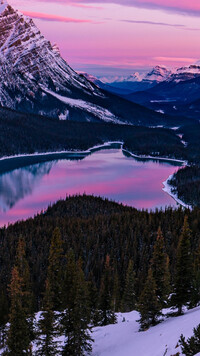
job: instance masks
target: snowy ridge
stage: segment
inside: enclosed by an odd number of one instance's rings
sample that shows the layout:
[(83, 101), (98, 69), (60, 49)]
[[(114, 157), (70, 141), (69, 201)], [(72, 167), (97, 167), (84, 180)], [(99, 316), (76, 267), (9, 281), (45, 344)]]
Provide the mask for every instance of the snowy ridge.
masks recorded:
[(69, 106), (79, 108), (83, 110), (85, 110), (91, 113), (104, 121), (109, 122), (114, 122), (118, 124), (124, 124), (126, 123), (116, 119), (115, 115), (113, 115), (110, 111), (99, 106), (79, 99), (74, 99), (66, 97), (64, 97), (53, 92), (47, 89), (42, 89), (46, 92), (55, 97), (62, 102), (69, 105)]
[(95, 83), (99, 80), (103, 83), (108, 84), (120, 83), (127, 82), (154, 82), (159, 83), (167, 81), (168, 82), (172, 81), (177, 82), (189, 80), (194, 78), (200, 76), (200, 61), (195, 62), (197, 63), (191, 65), (178, 68), (170, 69), (163, 65), (158, 65), (153, 68), (147, 73), (140, 73), (136, 72), (128, 76), (102, 77), (96, 78), (96, 77), (85, 74), (86, 78), (90, 76), (90, 80)]
[[(97, 105), (92, 105), (88, 99), (97, 98), (101, 100), (105, 98), (105, 94), (95, 85), (83, 76), (75, 72), (66, 62), (61, 56), (58, 47), (46, 40), (34, 23), (32, 19), (13, 9), (6, 1), (0, 0), (0, 100), (1, 105), (12, 109), (32, 112), (61, 118), (62, 119), (70, 119), (71, 113), (69, 109), (75, 106), (81, 109), (84, 105), (84, 112), (89, 114), (88, 120), (95, 116), (98, 120), (103, 120), (105, 115), (105, 121), (115, 121), (115, 116), (105, 109)], [(48, 91), (56, 93), (52, 104), (52, 94), (49, 99)], [(70, 98), (64, 101), (60, 97)], [(78, 105), (78, 100), (80, 101), (83, 105)], [(88, 105), (82, 103), (88, 101)], [(84, 96), (85, 100), (80, 99)]]

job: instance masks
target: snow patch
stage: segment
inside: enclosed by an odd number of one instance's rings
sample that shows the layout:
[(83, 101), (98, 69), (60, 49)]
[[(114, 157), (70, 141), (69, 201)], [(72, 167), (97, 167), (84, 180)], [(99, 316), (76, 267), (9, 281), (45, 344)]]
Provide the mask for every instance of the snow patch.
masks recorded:
[(120, 124), (125, 124), (125, 123), (117, 119), (116, 119), (115, 115), (110, 112), (110, 111), (92, 103), (88, 102), (78, 99), (74, 99), (62, 96), (53, 92), (42, 86), (40, 87), (47, 93), (57, 98), (57, 99), (70, 106), (73, 107), (79, 108), (88, 112), (92, 114), (102, 120), (108, 122), (112, 122)]

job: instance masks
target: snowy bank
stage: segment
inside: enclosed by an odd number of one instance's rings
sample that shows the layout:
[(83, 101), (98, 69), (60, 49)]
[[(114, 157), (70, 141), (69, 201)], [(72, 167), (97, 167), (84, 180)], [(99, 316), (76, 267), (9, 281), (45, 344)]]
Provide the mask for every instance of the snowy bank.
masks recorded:
[(173, 193), (173, 188), (169, 183), (170, 181), (173, 177), (173, 175), (170, 175), (167, 180), (163, 182), (164, 188), (163, 186), (163, 191), (167, 193), (179, 204), (184, 207), (192, 210), (192, 206), (188, 205), (178, 198), (177, 194), (174, 191)]
[(118, 323), (114, 325), (110, 325), (102, 327), (98, 327), (94, 328), (93, 337), (95, 341), (93, 347), (92, 356), (170, 356), (180, 352), (180, 355), (182, 355), (180, 346), (177, 345), (179, 339), (182, 333), (187, 338), (192, 336), (193, 332), (193, 328), (197, 326), (200, 322), (200, 307), (198, 307), (188, 311), (184, 315), (177, 317), (171, 317), (167, 318), (161, 323), (154, 327), (152, 327), (148, 330), (143, 332), (139, 332), (139, 325), (138, 321), (139, 317), (139, 313), (135, 311), (128, 313), (118, 314)]

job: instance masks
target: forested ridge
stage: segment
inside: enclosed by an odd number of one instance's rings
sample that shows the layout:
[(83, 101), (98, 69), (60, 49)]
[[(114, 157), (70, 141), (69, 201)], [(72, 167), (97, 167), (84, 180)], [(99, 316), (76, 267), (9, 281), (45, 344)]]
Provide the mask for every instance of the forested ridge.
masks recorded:
[(178, 138), (179, 131), (172, 130), (163, 128), (153, 128), (141, 126), (119, 125), (108, 123), (76, 122), (70, 121), (60, 121), (56, 119), (30, 114), (16, 112), (4, 108), (0, 108), (0, 128), (1, 132), (0, 141), (0, 156), (15, 155), (24, 153), (47, 152), (66, 150), (85, 150), (93, 146), (109, 141), (124, 141), (124, 148), (138, 155), (149, 155), (175, 158), (198, 162), (200, 161), (200, 156), (198, 132), (200, 132), (200, 125), (185, 127), (181, 127), (180, 130), (184, 134), (183, 139), (187, 139), (188, 145), (186, 148), (182, 142), (179, 136)]
[(200, 166), (198, 165), (194, 165), (190, 166), (187, 166), (177, 171), (173, 176), (169, 183), (172, 187), (174, 192), (177, 194), (178, 198), (185, 202), (187, 204), (191, 206), (196, 206), (200, 207)]
[[(55, 310), (60, 311), (62, 316), (60, 322), (63, 327), (62, 331), (69, 341), (69, 323), (73, 321), (73, 326), (71, 330), (71, 341), (65, 344), (62, 355), (85, 355), (86, 350), (93, 343), (87, 331), (90, 325), (104, 325), (115, 322), (115, 312), (139, 309), (141, 316), (141, 328), (145, 329), (157, 323), (163, 307), (172, 306), (178, 308), (177, 313), (182, 313), (184, 304), (192, 307), (200, 304), (200, 210), (197, 208), (192, 211), (180, 208), (176, 210), (169, 208), (155, 212), (141, 211), (100, 198), (96, 198), (92, 196), (74, 196), (58, 202), (39, 215), (26, 221), (16, 223), (0, 230), (0, 276), (1, 290), (0, 299), (1, 303), (0, 318), (2, 344), (7, 342), (8, 348), (7, 354), (13, 356), (9, 342), (13, 341), (11, 330), (6, 340), (4, 326), (6, 321), (10, 320), (11, 325), (15, 325), (16, 305), (17, 296), (12, 291), (18, 288), (22, 296), (30, 295), (28, 299), (31, 305), (24, 302), (19, 305), (23, 312), (28, 311), (33, 314), (39, 310), (44, 310), (39, 333), (43, 332), (53, 337), (55, 330)], [(77, 353), (73, 339), (80, 328), (85, 330), (82, 341), (87, 340), (81, 352)], [(19, 279), (18, 287), (12, 283)], [(22, 259), (25, 268), (20, 268)], [(40, 346), (46, 348), (42, 340)], [(23, 324), (28, 331), (29, 325)], [(81, 305), (82, 317), (81, 312), (77, 305)], [(51, 329), (46, 330), (49, 324)], [(54, 355), (46, 353), (42, 355)], [(54, 344), (53, 350), (57, 349)]]

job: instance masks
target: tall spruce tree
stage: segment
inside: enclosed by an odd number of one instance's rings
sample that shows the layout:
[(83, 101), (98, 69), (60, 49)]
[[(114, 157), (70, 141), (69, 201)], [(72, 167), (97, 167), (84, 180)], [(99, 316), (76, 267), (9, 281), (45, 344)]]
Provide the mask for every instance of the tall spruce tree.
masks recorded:
[(81, 267), (81, 263), (80, 259), (76, 265), (74, 260), (72, 260), (73, 256), (72, 253), (66, 267), (70, 269), (66, 272), (69, 276), (71, 270), (73, 275), (73, 279), (71, 285), (69, 283), (69, 277), (67, 281), (69, 289), (69, 297), (67, 303), (68, 304), (63, 314), (62, 321), (62, 326), (63, 330), (66, 340), (62, 353), (63, 356), (82, 356), (86, 354), (90, 354), (92, 350), (92, 338), (90, 332), (90, 315), (87, 285), (85, 281), (84, 274)]
[(48, 263), (47, 278), (49, 286), (49, 293), (51, 293), (52, 302), (53, 306), (53, 309), (59, 311), (62, 309), (62, 304), (63, 282), (63, 274), (64, 276), (63, 269), (63, 242), (61, 236), (61, 234), (59, 228), (55, 228), (52, 235), (51, 243), (49, 253)]
[(152, 261), (151, 268), (152, 266), (153, 277), (156, 283), (156, 294), (163, 308), (166, 306), (167, 299), (169, 295), (170, 287), (169, 261), (168, 255), (166, 254), (165, 249), (164, 240), (161, 229), (160, 228), (158, 229), (157, 238), (154, 247)]
[(101, 315), (101, 321), (100, 323), (103, 327), (103, 325), (114, 324), (116, 321), (116, 317), (112, 307), (112, 294), (113, 288), (112, 273), (112, 269), (110, 265), (110, 258), (107, 254), (106, 258), (104, 270), (103, 275), (101, 280), (100, 295), (100, 300), (99, 307)]
[(57, 335), (58, 337), (58, 327), (56, 324), (57, 319), (56, 321), (55, 313), (53, 309), (53, 305), (51, 289), (49, 282), (47, 278), (46, 285), (45, 295), (44, 302), (44, 310), (42, 313), (38, 323), (37, 344), (37, 350), (35, 354), (35, 356), (53, 356), (58, 355), (58, 342), (54, 340)]
[(27, 318), (26, 308), (23, 307), (23, 299), (25, 296), (24, 285), (22, 277), (21, 277), (17, 267), (15, 266), (12, 270), (12, 275), (10, 287), (11, 301), (10, 316), (9, 320), (10, 324), (9, 329), (7, 343), (7, 350), (6, 355), (13, 356), (17, 356), (30, 355), (31, 349), (29, 326)]
[(150, 325), (154, 325), (158, 322), (158, 318), (161, 314), (161, 305), (156, 294), (156, 287), (157, 289), (156, 283), (153, 277), (152, 269), (150, 268), (149, 267), (148, 276), (145, 283), (144, 288), (139, 299), (138, 308), (141, 317), (140, 319), (141, 329), (144, 330), (150, 326)]
[(189, 301), (191, 296), (192, 282), (192, 277), (193, 271), (192, 264), (191, 251), (190, 240), (191, 234), (188, 223), (187, 215), (184, 220), (184, 223), (177, 251), (176, 275), (175, 284), (175, 292), (172, 299), (174, 306), (178, 308), (178, 315), (182, 314), (183, 305), (186, 305)]
[(26, 245), (24, 240), (22, 236), (20, 236), (17, 247), (16, 254), (15, 266), (16, 266), (19, 272), (19, 275), (22, 280), (22, 293), (23, 291), (22, 300), (22, 306), (24, 309), (27, 316), (28, 323), (29, 325), (30, 339), (33, 340), (35, 335), (34, 336), (33, 319), (34, 321), (33, 312), (33, 296), (31, 282), (29, 265), (26, 256)]
[(190, 307), (197, 307), (195, 306), (199, 305), (200, 299), (200, 246), (199, 246), (195, 254), (194, 267), (193, 271), (192, 286), (192, 290), (190, 302)]
[(133, 260), (130, 260), (128, 266), (127, 270), (126, 275), (124, 290), (122, 301), (122, 309), (124, 312), (128, 312), (132, 311), (135, 307), (136, 300), (135, 289), (135, 273), (133, 269)]

